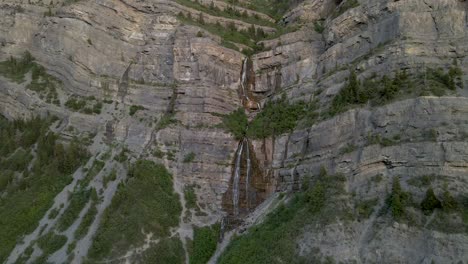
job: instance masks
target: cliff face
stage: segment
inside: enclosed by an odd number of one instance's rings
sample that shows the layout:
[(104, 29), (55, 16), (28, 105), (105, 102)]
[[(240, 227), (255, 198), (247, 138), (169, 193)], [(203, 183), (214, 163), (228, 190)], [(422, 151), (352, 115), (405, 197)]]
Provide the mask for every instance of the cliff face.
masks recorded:
[[(110, 152), (113, 158), (124, 149), (130, 164), (141, 158), (164, 164), (173, 176), (173, 186), (182, 206), (180, 223), (170, 232), (180, 238), (187, 256), (194, 228), (229, 221), (229, 230), (264, 211), (263, 201), (272, 202), (275, 192), (299, 191), (305, 180), (326, 168), (329, 173), (345, 175), (350, 207), (363, 201), (376, 200), (375, 209), (384, 206), (394, 178), (399, 177), (403, 188), (412, 194), (414, 203), (421, 203), (427, 189), (409, 184), (422, 176), (433, 175), (432, 187), (438, 196), (448, 188), (456, 199), (464, 199), (468, 193), (466, 139), (468, 102), (466, 98), (468, 86), (468, 2), (460, 0), (342, 0), (307, 0), (290, 3), (281, 15), (243, 0), (236, 2), (238, 16), (221, 10), (233, 6), (223, 1), (145, 1), (123, 0), (77, 1), (31, 1), (5, 0), (0, 5), (0, 61), (29, 52), (55, 81), (56, 101), (51, 103), (44, 91), (27, 88), (35, 80), (34, 73), (26, 72), (23, 82), (16, 82), (5, 75), (0, 76), (0, 114), (9, 119), (17, 119), (54, 115), (62, 121), (54, 129), (65, 143), (75, 136), (89, 138), (91, 156), (98, 157)], [(439, 216), (427, 219), (419, 212), (415, 212), (416, 224), (392, 220), (375, 212), (368, 218), (348, 222), (332, 221), (320, 230), (311, 225), (305, 225), (296, 240), (297, 254), (309, 260), (329, 256), (344, 262), (449, 262), (466, 261), (468, 244), (466, 215), (453, 214), (450, 230), (439, 227)], [(431, 89), (429, 94), (410, 91), (383, 104), (359, 103), (330, 116), (327, 111), (349, 82), (351, 69), (363, 83), (369, 78), (395, 77), (398, 72), (406, 72), (425, 87), (431, 85), (428, 69), (456, 67), (460, 70), (454, 89), (448, 89), (445, 96), (437, 97)], [(260, 115), (268, 103), (282, 97), (292, 103), (302, 101), (314, 103), (318, 117), (314, 121), (280, 134), (269, 135), (265, 138), (251, 137), (246, 133), (239, 137), (223, 128), (223, 117), (242, 107), (250, 122)], [(95, 225), (73, 250), (73, 261), (82, 262), (92, 244), (100, 219), (112, 200), (118, 182), (127, 183), (127, 165), (121, 166), (113, 188), (91, 182), (103, 199)], [(141, 258), (151, 241), (152, 232), (148, 239), (128, 248), (126, 254), (109, 255), (102, 259), (119, 261), (144, 262)], [(37, 226), (35, 235), (27, 238), (26, 244), (17, 244), (2, 261), (13, 264), (39, 236), (43, 224), (55, 225), (46, 221)], [(70, 99), (83, 100), (88, 107), (101, 102), (101, 110), (93, 112), (71, 107)], [(59, 264), (72, 255), (63, 248), (62, 252), (48, 259)], [(196, 198), (196, 207), (191, 207), (186, 188), (192, 188)], [(243, 37), (253, 26), (254, 40), (244, 41)], [(100, 182), (103, 175), (97, 174), (95, 181)], [(30, 261), (39, 255), (35, 249)], [(108, 161), (105, 166), (120, 166)]]

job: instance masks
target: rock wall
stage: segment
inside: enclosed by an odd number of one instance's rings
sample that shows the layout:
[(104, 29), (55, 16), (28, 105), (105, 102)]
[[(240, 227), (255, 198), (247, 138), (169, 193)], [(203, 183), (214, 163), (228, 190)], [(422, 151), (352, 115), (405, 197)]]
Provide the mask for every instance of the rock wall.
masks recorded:
[[(243, 106), (255, 111), (267, 101), (284, 93), (291, 100), (317, 100), (323, 108), (343, 86), (350, 68), (355, 69), (361, 79), (373, 75), (391, 75), (397, 70), (418, 71), (425, 67), (447, 67), (456, 61), (464, 73), (464, 86), (468, 88), (468, 2), (457, 0), (359, 0), (356, 7), (342, 10), (347, 1), (310, 0), (300, 1), (281, 19), (280, 24), (298, 26), (297, 30), (263, 42), (265, 50), (252, 55), (248, 65), (249, 73), (245, 83), (241, 79), (246, 55), (224, 46), (222, 38), (200, 28), (180, 23), (176, 17), (180, 11), (198, 16), (198, 11), (167, 0), (143, 1), (123, 0), (78, 1), (74, 3), (6, 0), (0, 4), (0, 61), (28, 50), (48, 72), (63, 82), (58, 89), (60, 105), (47, 104), (38, 94), (25, 88), (26, 83), (18, 84), (0, 76), (0, 113), (11, 119), (29, 117), (35, 114), (55, 114), (64, 120), (63, 138), (84, 134), (93, 137), (92, 153), (99, 154), (104, 144), (121, 146), (129, 150), (131, 158), (148, 157), (166, 165), (174, 175), (176, 187), (195, 186), (199, 206), (205, 214), (193, 215), (192, 222), (201, 225), (218, 221), (231, 211), (233, 173), (238, 141), (220, 127), (221, 117)], [(382, 174), (387, 180), (398, 175), (404, 180), (427, 174), (443, 175), (456, 193), (466, 193), (465, 175), (467, 154), (464, 150), (466, 139), (467, 92), (460, 89), (456, 92), (460, 97), (424, 97), (397, 102), (384, 106), (350, 111), (307, 128), (249, 144), (259, 171), (253, 172), (258, 198), (253, 204), (257, 205), (275, 191), (288, 191), (300, 188), (303, 177), (317, 173), (323, 165), (330, 171), (347, 175), (347, 189), (364, 199), (375, 197), (391, 186), (389, 180), (366, 193), (369, 178)], [(330, 232), (322, 237), (306, 235), (300, 240), (301, 254), (307, 255), (334, 235), (343, 237), (343, 242), (322, 250), (345, 252), (340, 259), (348, 260), (359, 251), (360, 260), (383, 261), (387, 255), (397, 262), (419, 257), (407, 252), (400, 259), (396, 254), (406, 243), (389, 244), (388, 255), (378, 253), (376, 241), (349, 246), (366, 225), (355, 225), (350, 233), (330, 228)], [(457, 244), (458, 252), (453, 254), (449, 246), (426, 246), (424, 250), (436, 249), (441, 251), (440, 261), (466, 258), (466, 238), (431, 232), (431, 237), (444, 236), (439, 240)], [(101, 114), (86, 114), (70, 110), (64, 104), (72, 95), (106, 100)], [(238, 29), (249, 29), (251, 23), (206, 15), (206, 22), (234, 23)], [(393, 227), (383, 230), (397, 241), (403, 241), (401, 227)], [(254, 104), (246, 104), (238, 90), (244, 83)], [(414, 243), (423, 248), (420, 231), (415, 230)], [(374, 144), (373, 136), (388, 139), (388, 145)], [(241, 204), (251, 210), (247, 197), (241, 197)], [(131, 106), (143, 107), (133, 114), (129, 114)], [(184, 158), (193, 153), (195, 157), (190, 163)], [(269, 16), (259, 14), (264, 20), (273, 21)], [(223, 1), (214, 1), (217, 6), (226, 6)], [(346, 153), (342, 150), (349, 146), (354, 150)], [(263, 27), (266, 32), (274, 32), (273, 28)], [(245, 170), (245, 160), (240, 165)]]

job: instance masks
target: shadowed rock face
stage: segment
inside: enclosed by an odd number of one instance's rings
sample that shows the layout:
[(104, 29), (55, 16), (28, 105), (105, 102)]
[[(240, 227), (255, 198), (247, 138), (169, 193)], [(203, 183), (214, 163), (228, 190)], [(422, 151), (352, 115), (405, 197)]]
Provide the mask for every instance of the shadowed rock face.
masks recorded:
[[(404, 181), (414, 177), (430, 174), (443, 175), (456, 195), (466, 195), (467, 155), (466, 151), (468, 67), (468, 2), (460, 0), (391, 0), (357, 1), (357, 6), (345, 10), (341, 8), (346, 1), (324, 0), (296, 1), (279, 22), (290, 25), (304, 24), (299, 29), (276, 38), (261, 41), (266, 48), (248, 58), (240, 52), (225, 47), (221, 38), (201, 28), (181, 23), (176, 16), (181, 12), (198, 18), (200, 12), (172, 1), (162, 0), (145, 1), (125, 0), (78, 1), (71, 4), (62, 2), (4, 0), (0, 5), (0, 62), (29, 50), (46, 71), (63, 82), (58, 89), (60, 105), (49, 104), (37, 93), (25, 88), (31, 76), (27, 74), (25, 83), (17, 84), (0, 75), (0, 113), (10, 119), (52, 114), (64, 120), (62, 133), (64, 140), (76, 135), (92, 135), (95, 142), (90, 148), (92, 154), (100, 154), (104, 145), (125, 147), (133, 158), (146, 157), (165, 164), (172, 173), (177, 186), (195, 186), (198, 204), (205, 214), (193, 214), (186, 224), (201, 225), (218, 222), (226, 215), (233, 227), (274, 192), (299, 190), (304, 178), (317, 173), (323, 165), (331, 172), (344, 174), (347, 178), (346, 189), (361, 199), (381, 198), (391, 186), (389, 179), (368, 188), (368, 179), (381, 174), (387, 179), (400, 175)], [(419, 72), (426, 67), (447, 69), (455, 61), (463, 72), (464, 89), (457, 89), (451, 96), (411, 98), (386, 105), (353, 110), (277, 137), (260, 140), (246, 139), (239, 141), (219, 126), (223, 115), (242, 107), (253, 117), (267, 101), (285, 94), (290, 101), (317, 100), (321, 112), (325, 111), (329, 103), (345, 84), (351, 67), (362, 80), (374, 74), (391, 76), (398, 70)], [(412, 243), (406, 242), (404, 227), (381, 228), (393, 240), (380, 247), (369, 233), (357, 244), (357, 234), (369, 229), (367, 224), (353, 224), (348, 233), (332, 225), (327, 235), (317, 236), (316, 230), (307, 230), (298, 241), (301, 255), (309, 255), (318, 247), (323, 254), (335, 254), (336, 260), (347, 261), (358, 255), (357, 261), (383, 262), (410, 262), (415, 259), (425, 261), (424, 254), (396, 253), (404, 247), (414, 247), (427, 255), (433, 250), (438, 249), (437, 262), (443, 263), (466, 259), (468, 244), (466, 234), (450, 234), (436, 231), (412, 230)], [(71, 96), (93, 97), (112, 102), (104, 105), (101, 114), (86, 114), (71, 110), (64, 105)], [(237, 29), (249, 29), (250, 23), (204, 14), (205, 21), (227, 25), (232, 22)], [(394, 140), (388, 146), (369, 142), (369, 134)], [(423, 245), (426, 235), (451, 245)], [(183, 160), (192, 152), (196, 156), (190, 163)], [(130, 115), (130, 106), (141, 106), (140, 110)], [(341, 150), (351, 144), (355, 148), (346, 154)], [(271, 26), (261, 26), (267, 32), (275, 31)], [(415, 190), (416, 199), (422, 199), (421, 191)], [(335, 246), (326, 245), (325, 241), (336, 241)], [(267, 20), (274, 21), (265, 14), (257, 14)], [(225, 2), (215, 1), (217, 6), (224, 6)], [(318, 22), (324, 30), (315, 30)], [(45, 16), (50, 7), (53, 14)], [(435, 187), (441, 190), (442, 182)]]

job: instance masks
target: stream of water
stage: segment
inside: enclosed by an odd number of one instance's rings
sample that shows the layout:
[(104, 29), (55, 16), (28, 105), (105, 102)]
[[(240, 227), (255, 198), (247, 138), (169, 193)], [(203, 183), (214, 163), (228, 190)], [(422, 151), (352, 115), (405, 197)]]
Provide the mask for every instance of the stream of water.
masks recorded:
[(241, 174), (241, 163), (242, 153), (244, 145), (245, 140), (242, 140), (237, 151), (236, 156), (234, 173), (233, 184), (233, 198), (234, 214), (237, 216), (239, 212), (239, 189)]

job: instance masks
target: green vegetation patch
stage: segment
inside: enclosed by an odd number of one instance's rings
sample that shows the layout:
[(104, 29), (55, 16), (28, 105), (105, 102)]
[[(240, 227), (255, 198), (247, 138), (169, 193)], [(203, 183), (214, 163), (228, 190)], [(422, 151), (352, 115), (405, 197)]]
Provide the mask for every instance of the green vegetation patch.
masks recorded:
[(192, 251), (190, 255), (190, 264), (202, 264), (207, 263), (216, 250), (217, 244), (219, 238), (220, 232), (220, 224), (216, 224), (212, 226), (200, 227), (194, 227), (194, 233), (193, 246)]
[[(3, 262), (22, 236), (31, 232), (35, 229), (39, 221), (51, 206), (54, 198), (72, 179), (70, 175), (89, 158), (89, 153), (75, 140), (68, 144), (58, 143), (58, 136), (48, 130), (53, 119), (46, 119), (34, 118), (28, 121), (9, 121), (0, 117), (0, 162), (0, 181), (3, 187), (0, 191), (4, 191), (0, 200), (0, 246), (0, 262)], [(21, 162), (22, 178), (15, 178), (5, 167), (5, 159), (20, 148), (27, 149), (36, 143), (36, 157), (33, 161), (30, 169)], [(19, 161), (11, 160), (14, 164)]]
[(102, 110), (103, 104), (100, 100), (98, 100), (93, 96), (84, 97), (76, 96), (72, 96), (66, 101), (65, 106), (69, 109), (76, 112), (79, 112), (91, 115), (92, 114), (100, 114)]
[(130, 105), (129, 115), (132, 116), (138, 111), (140, 110), (144, 110), (146, 109), (142, 106), (138, 105), (132, 105), (131, 107)]
[(197, 1), (185, 0), (176, 0), (176, 2), (180, 4), (203, 12), (204, 13), (214, 16), (218, 16), (238, 20), (243, 21), (247, 23), (258, 25), (273, 27), (276, 27), (276, 24), (268, 20), (264, 19), (257, 15), (250, 16), (247, 12), (242, 11), (234, 6), (228, 6), (223, 9), (218, 8), (212, 1), (209, 6), (204, 5)]
[(194, 188), (194, 186), (186, 186), (184, 189), (184, 195), (186, 203), (187, 208), (190, 209), (194, 209), (198, 208), (197, 201), (197, 197)]
[[(246, 46), (256, 50), (261, 50), (262, 48), (256, 44), (256, 43), (248, 33), (247, 31), (238, 31), (233, 23), (226, 28), (219, 23), (214, 24), (210, 23), (206, 23), (199, 19), (193, 19), (189, 12), (187, 16), (182, 13), (178, 13), (178, 19), (182, 22), (189, 25), (197, 26), (204, 29), (212, 34), (220, 36), (223, 39), (222, 43), (226, 44), (231, 42), (236, 43), (242, 44)], [(236, 45), (232, 45), (224, 45), (225, 47), (237, 50), (239, 49), (233, 47)], [(244, 52), (252, 53), (250, 51), (244, 50)]]
[(315, 110), (317, 105), (314, 102), (308, 103), (302, 101), (293, 103), (290, 103), (285, 96), (277, 100), (267, 103), (259, 114), (257, 114), (250, 124), (247, 131), (247, 135), (252, 138), (257, 138), (257, 139), (280, 135), (291, 131), (301, 122), (308, 126), (312, 125), (317, 117)]
[(239, 140), (243, 138), (246, 134), (249, 122), (248, 121), (246, 113), (245, 115), (245, 110), (242, 108), (240, 108), (223, 117), (222, 122), (223, 120), (223, 125), (224, 129), (225, 129), (233, 134), (236, 139)]
[(191, 152), (187, 154), (184, 157), (183, 162), (185, 163), (189, 163), (193, 162), (196, 156), (197, 155), (193, 152)]
[(58, 231), (65, 231), (68, 227), (72, 225), (74, 221), (78, 218), (79, 214), (88, 202), (90, 197), (91, 192), (89, 189), (79, 188), (72, 193), (70, 198), (70, 202), (68, 206), (60, 218), (57, 224)]
[(291, 8), (291, 0), (253, 0), (249, 1), (231, 0), (227, 0), (225, 1), (234, 5), (238, 5), (261, 13), (264, 13), (276, 20), (280, 20), (285, 13)]
[(131, 247), (136, 247), (141, 246), (144, 242), (147, 234), (151, 233), (158, 238), (164, 238), (170, 236), (169, 229), (178, 225), (181, 212), (181, 207), (178, 196), (173, 189), (172, 177), (163, 165), (157, 164), (148, 160), (138, 160), (130, 169), (128, 173), (128, 178), (125, 183), (120, 184), (110, 206), (106, 209), (100, 226), (96, 233), (94, 241), (90, 249), (89, 256), (91, 259), (100, 260), (114, 256), (120, 256)]
[(457, 66), (453, 66), (446, 72), (442, 69), (435, 69), (427, 68), (425, 73), (408, 75), (405, 71), (401, 72), (397, 72), (393, 78), (385, 76), (379, 79), (375, 75), (363, 81), (358, 80), (355, 72), (351, 71), (348, 81), (345, 86), (334, 98), (329, 109), (328, 114), (330, 116), (336, 115), (354, 107), (362, 106), (368, 103), (378, 106), (386, 104), (398, 99), (414, 96), (422, 96), (426, 95), (443, 96), (449, 91), (453, 91), (458, 87), (462, 88), (461, 77), (461, 70)]
[(143, 252), (141, 256), (135, 257), (140, 261), (137, 263), (163, 263), (180, 264), (185, 263), (185, 254), (181, 240), (177, 237), (170, 238), (165, 238), (155, 245), (152, 246), (148, 249)]
[(97, 211), (96, 205), (95, 207), (92, 203), (90, 207), (84, 216), (80, 224), (76, 230), (75, 233), (75, 237), (76, 239), (80, 239), (86, 235), (90, 226), (96, 217)]
[(27, 51), (19, 58), (10, 57), (7, 61), (0, 62), (0, 74), (13, 81), (19, 83), (23, 83), (25, 80), (25, 75), (31, 71), (31, 82), (25, 87), (41, 94), (40, 95), (41, 99), (45, 99), (47, 103), (53, 103), (60, 106), (60, 103), (56, 89), (58, 85), (61, 85), (61, 81), (47, 73), (44, 67), (36, 63), (34, 57)]
[(239, 140), (246, 136), (258, 139), (280, 135), (293, 130), (297, 125), (308, 126), (312, 125), (319, 115), (315, 112), (316, 108), (316, 104), (314, 102), (306, 103), (302, 101), (291, 103), (284, 96), (277, 100), (267, 103), (261, 112), (257, 114), (253, 120), (249, 123), (243, 107), (227, 115), (223, 116), (223, 122), (222, 127), (233, 134), (235, 138)]
[(25, 52), (22, 57), (18, 59), (11, 56), (7, 61), (0, 62), (0, 74), (11, 80), (15, 82), (20, 83), (24, 82), (24, 77), (31, 69), (35, 65), (34, 61), (34, 57), (29, 52)]
[(304, 232), (304, 228), (319, 228), (324, 225), (340, 219), (344, 220), (348, 219), (349, 209), (343, 199), (344, 191), (344, 177), (339, 175), (333, 176), (328, 175), (323, 169), (321, 174), (312, 178), (309, 184), (304, 184), (302, 191), (293, 195), (289, 201), (281, 205), (267, 216), (265, 220), (262, 224), (251, 227), (246, 234), (236, 237), (231, 243), (219, 259), (219, 263), (225, 264), (230, 263), (300, 263), (308, 263), (306, 259), (297, 255), (296, 239)]
[(64, 246), (67, 240), (67, 237), (63, 235), (58, 235), (54, 233), (52, 231), (39, 238), (37, 242), (38, 246), (42, 249), (43, 253), (43, 256), (48, 256), (53, 253), (57, 251)]

